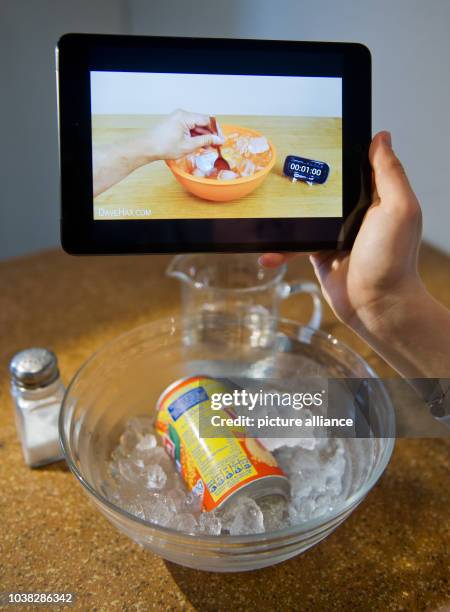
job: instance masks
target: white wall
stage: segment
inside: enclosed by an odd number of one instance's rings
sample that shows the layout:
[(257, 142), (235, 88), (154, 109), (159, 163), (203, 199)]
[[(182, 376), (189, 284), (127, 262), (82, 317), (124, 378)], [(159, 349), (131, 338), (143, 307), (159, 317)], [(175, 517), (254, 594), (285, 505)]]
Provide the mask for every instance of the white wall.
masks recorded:
[(59, 184), (54, 47), (62, 33), (73, 31), (121, 33), (124, 21), (124, 6), (121, 0), (0, 0), (0, 107), (1, 129), (0, 166), (0, 259), (59, 245)]
[(91, 110), (93, 114), (165, 114), (175, 109), (180, 108), (208, 115), (259, 115), (341, 117), (342, 112), (342, 78), (330, 78), (193, 74), (183, 74), (107, 72), (92, 71), (91, 76)]
[(448, 184), (449, 168), (448, 144), (450, 137), (450, 0), (321, 0), (317, 2), (305, 0), (229, 0), (222, 2), (207, 0), (191, 0), (185, 3), (180, 0), (129, 0), (131, 33), (147, 34), (199, 36), (225, 36), (304, 40), (355, 41), (365, 43), (371, 49), (373, 58), (373, 130), (388, 129), (392, 130), (394, 147), (404, 163), (424, 210), (424, 229), (426, 239), (445, 250), (450, 251), (450, 197)]

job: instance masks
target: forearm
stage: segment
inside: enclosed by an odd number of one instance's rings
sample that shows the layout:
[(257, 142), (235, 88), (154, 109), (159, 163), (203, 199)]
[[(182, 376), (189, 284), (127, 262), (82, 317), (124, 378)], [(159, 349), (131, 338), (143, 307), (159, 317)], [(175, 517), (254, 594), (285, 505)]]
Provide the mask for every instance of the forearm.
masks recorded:
[(375, 307), (370, 314), (363, 317), (353, 329), (387, 362), (405, 378), (450, 378), (450, 312), (430, 295), (422, 285), (418, 285)]
[(151, 150), (151, 146), (149, 142), (141, 142), (141, 138), (124, 140), (120, 142), (96, 148), (93, 153), (93, 179), (94, 197), (107, 190), (108, 188), (122, 180), (135, 170), (140, 167), (154, 160)]

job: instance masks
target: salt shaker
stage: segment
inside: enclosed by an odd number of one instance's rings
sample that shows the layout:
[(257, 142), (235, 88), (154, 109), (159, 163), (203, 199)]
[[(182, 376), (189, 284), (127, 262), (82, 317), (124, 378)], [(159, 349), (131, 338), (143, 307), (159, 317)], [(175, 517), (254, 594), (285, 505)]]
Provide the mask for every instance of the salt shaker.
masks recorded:
[(46, 348), (30, 348), (16, 354), (11, 361), (10, 365), (11, 383), (11, 393), (15, 403), (16, 425), (21, 442), (25, 461), (30, 467), (37, 467), (63, 459), (59, 440), (58, 423), (60, 409), (65, 390), (60, 378), (56, 355)]

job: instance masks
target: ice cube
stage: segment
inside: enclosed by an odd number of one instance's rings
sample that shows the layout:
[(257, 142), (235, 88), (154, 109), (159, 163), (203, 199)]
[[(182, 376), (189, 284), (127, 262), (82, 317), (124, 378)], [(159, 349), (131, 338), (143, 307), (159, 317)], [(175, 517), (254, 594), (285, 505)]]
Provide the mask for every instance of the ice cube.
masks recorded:
[(182, 512), (186, 507), (186, 494), (181, 488), (175, 487), (167, 492), (166, 495), (169, 504), (173, 512)]
[(337, 451), (333, 459), (327, 466), (326, 480), (325, 481), (327, 491), (331, 493), (332, 495), (337, 496), (341, 494), (343, 489), (343, 478), (346, 466), (345, 457)]
[(130, 455), (135, 448), (140, 439), (136, 432), (128, 429), (126, 429), (122, 434), (119, 441), (120, 449), (125, 456)]
[(310, 475), (321, 471), (321, 467), (317, 453), (304, 448), (300, 446), (290, 447), (285, 446), (275, 451), (274, 453), (279, 465), (286, 474), (299, 474)]
[(124, 510), (140, 518), (144, 519), (146, 518), (142, 504), (136, 501), (132, 501), (134, 502), (130, 502), (126, 503), (122, 506)]
[(120, 504), (121, 497), (120, 496), (119, 489), (116, 482), (115, 482), (108, 479), (103, 482), (102, 487), (102, 491), (108, 500), (114, 503)]
[(292, 524), (297, 524), (330, 513), (336, 505), (343, 490), (343, 479), (346, 467), (346, 463), (342, 441), (337, 439), (321, 439), (316, 439), (317, 444), (313, 449), (307, 450), (301, 447), (293, 448), (284, 447), (276, 450), (275, 454), (280, 465), (288, 474), (291, 486), (291, 500), (289, 506), (289, 519)]
[(291, 499), (295, 500), (296, 499), (305, 498), (311, 495), (315, 492), (325, 490), (325, 485), (322, 478), (321, 482), (317, 477), (313, 480), (306, 478), (300, 474), (294, 474), (290, 476), (291, 495)]
[(208, 150), (201, 154), (195, 157), (195, 164), (197, 169), (205, 175), (212, 171), (215, 162), (218, 157), (218, 152), (215, 148), (211, 150)]
[(145, 519), (163, 526), (169, 526), (170, 523), (173, 517), (173, 512), (172, 512), (165, 496), (159, 493), (154, 493), (146, 496), (143, 507)]
[(198, 525), (196, 519), (192, 514), (186, 512), (173, 515), (170, 521), (169, 526), (180, 531), (188, 533), (194, 533), (197, 529)]
[(244, 136), (242, 136), (237, 138), (236, 143), (236, 148), (239, 152), (242, 155), (248, 152), (249, 142), (249, 138)]
[(153, 464), (146, 466), (144, 471), (145, 485), (148, 489), (156, 489), (158, 490), (164, 488), (167, 481), (167, 476), (162, 467), (158, 464)]
[(240, 497), (234, 502), (229, 504), (226, 508), (223, 515), (223, 523), (231, 534), (229, 535), (243, 535), (260, 533), (264, 532), (264, 519), (262, 511), (253, 499), (246, 497)]
[(137, 500), (141, 491), (143, 486), (141, 481), (133, 482), (122, 478), (118, 484), (118, 488), (117, 486), (119, 501), (118, 499), (119, 506), (127, 503), (131, 503)]
[(200, 178), (204, 178), (206, 175), (203, 171), (198, 168), (196, 168), (192, 171), (192, 175), (197, 177)]
[(283, 446), (290, 447), (301, 447), (305, 449), (311, 450), (315, 448), (316, 444), (316, 439), (312, 437), (310, 438), (260, 438), (261, 443), (270, 451), (272, 452)]
[(315, 500), (312, 498), (304, 498), (300, 500), (294, 500), (289, 504), (288, 511), (290, 523), (293, 525), (296, 525), (309, 520), (314, 517), (316, 506)]
[(288, 509), (288, 505), (286, 501), (282, 496), (276, 495), (271, 495), (257, 500), (257, 503), (263, 514), (265, 531), (273, 531), (281, 529), (285, 527), (287, 523)]
[(111, 454), (111, 460), (109, 464), (109, 473), (116, 482), (120, 477), (119, 464), (119, 460), (124, 458), (123, 454), (118, 445)]
[(145, 452), (150, 450), (156, 447), (157, 446), (157, 442), (156, 437), (152, 434), (147, 434), (137, 443), (136, 448), (136, 450), (140, 452)]
[(170, 472), (176, 474), (176, 469), (174, 463), (162, 446), (158, 446), (149, 452), (149, 461), (147, 462), (158, 463), (166, 472)]
[(166, 471), (172, 471), (175, 469), (172, 462), (162, 447), (158, 446), (148, 450), (139, 450), (137, 447), (130, 455), (128, 459), (142, 469), (149, 465), (158, 464)]
[(316, 499), (316, 507), (314, 512), (314, 516), (317, 517), (332, 512), (334, 505), (333, 500), (331, 495), (327, 494), (322, 494), (324, 495), (319, 495)]
[(188, 171), (192, 172), (195, 167), (195, 155), (191, 154), (190, 154), (185, 157), (185, 158), (188, 169)]
[(120, 459), (119, 458), (118, 466), (119, 472), (121, 477), (126, 480), (133, 483), (137, 483), (142, 480), (142, 470), (134, 463), (125, 457)]
[(241, 177), (252, 176), (255, 172), (256, 168), (254, 163), (250, 160), (246, 160), (245, 164), (239, 168)]
[(257, 154), (265, 152), (269, 149), (269, 143), (265, 137), (254, 137), (249, 140), (248, 150), (253, 154)]
[(134, 417), (129, 419), (126, 425), (126, 429), (135, 433), (139, 438), (143, 437), (147, 433), (151, 433), (153, 429), (153, 420), (149, 417)]
[(112, 464), (113, 463), (118, 463), (119, 459), (123, 458), (124, 456), (123, 452), (120, 446), (121, 445), (117, 445), (113, 450), (110, 455)]
[(218, 174), (217, 178), (219, 179), (217, 180), (231, 180), (239, 177), (240, 176), (236, 173), (230, 170), (221, 170)]
[(204, 512), (200, 514), (199, 521), (199, 530), (206, 535), (220, 535), (222, 527), (221, 518), (212, 512)]
[(191, 491), (187, 493), (184, 504), (185, 510), (188, 512), (200, 512), (203, 504), (203, 500), (202, 496), (196, 494)]

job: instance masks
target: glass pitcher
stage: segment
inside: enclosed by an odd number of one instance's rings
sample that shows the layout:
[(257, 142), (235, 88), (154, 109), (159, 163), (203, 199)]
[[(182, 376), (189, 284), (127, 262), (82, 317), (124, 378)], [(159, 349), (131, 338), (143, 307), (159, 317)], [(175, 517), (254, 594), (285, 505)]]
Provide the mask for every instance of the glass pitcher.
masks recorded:
[(256, 254), (187, 254), (177, 256), (172, 259), (166, 271), (168, 276), (176, 278), (182, 282), (182, 313), (186, 316), (209, 312), (232, 316), (255, 314), (267, 316), (267, 318), (278, 318), (281, 301), (290, 296), (302, 293), (308, 293), (313, 301), (313, 313), (307, 326), (313, 329), (319, 329), (322, 316), (322, 303), (318, 286), (314, 282), (292, 281), (283, 280), (288, 266), (283, 265), (276, 269), (261, 268)]

